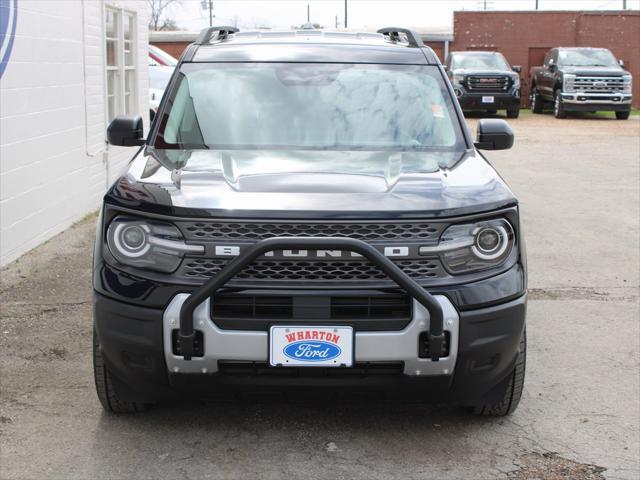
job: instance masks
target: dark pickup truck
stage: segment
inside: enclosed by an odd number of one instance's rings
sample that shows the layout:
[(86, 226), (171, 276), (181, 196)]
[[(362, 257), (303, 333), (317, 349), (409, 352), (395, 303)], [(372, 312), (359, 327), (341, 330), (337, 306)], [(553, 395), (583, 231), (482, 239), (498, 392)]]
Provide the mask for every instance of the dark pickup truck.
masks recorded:
[(532, 112), (541, 114), (547, 102), (553, 102), (555, 118), (566, 118), (567, 112), (580, 111), (594, 112), (599, 111), (614, 111), (617, 119), (624, 120), (629, 117), (632, 103), (632, 78), (630, 73), (623, 68), (623, 62), (617, 60), (609, 50), (602, 48), (552, 48), (546, 55), (543, 66), (531, 68), (531, 90), (530, 97)]
[(465, 111), (484, 111), (493, 115), (500, 109), (506, 109), (507, 118), (518, 118), (520, 108), (520, 81), (519, 74), (521, 70), (520, 66), (511, 67), (504, 56), (500, 52), (484, 51), (463, 51), (459, 52), (452, 52), (445, 61), (445, 68), (461, 107)]

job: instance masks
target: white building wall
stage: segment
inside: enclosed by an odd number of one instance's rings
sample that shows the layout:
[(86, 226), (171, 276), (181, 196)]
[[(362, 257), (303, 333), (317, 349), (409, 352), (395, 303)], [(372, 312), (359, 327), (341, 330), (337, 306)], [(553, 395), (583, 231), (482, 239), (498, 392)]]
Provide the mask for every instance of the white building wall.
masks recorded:
[(148, 128), (148, 78), (147, 71), (148, 19), (146, 0), (54, 0), (17, 0), (17, 25), (11, 56), (0, 82), (0, 265), (5, 265), (98, 208), (104, 191), (122, 171), (135, 150), (106, 146), (105, 135), (107, 127), (104, 19), (105, 4), (136, 13), (137, 74), (138, 82), (137, 104)]

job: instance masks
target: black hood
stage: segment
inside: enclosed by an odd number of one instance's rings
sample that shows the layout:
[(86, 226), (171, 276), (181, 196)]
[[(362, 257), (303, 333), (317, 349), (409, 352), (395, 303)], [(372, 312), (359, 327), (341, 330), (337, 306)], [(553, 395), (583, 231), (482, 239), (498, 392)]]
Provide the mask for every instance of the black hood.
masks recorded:
[(107, 202), (136, 209), (181, 216), (255, 218), (380, 218), (442, 217), (488, 211), (514, 204), (513, 194), (491, 166), (476, 151), (451, 152), (272, 151), (238, 150), (151, 151), (146, 155), (140, 153), (107, 195)]
[(587, 76), (591, 75), (596, 76), (620, 76), (629, 73), (622, 68), (618, 66), (603, 67), (591, 66), (560, 66), (559, 68), (563, 73)]

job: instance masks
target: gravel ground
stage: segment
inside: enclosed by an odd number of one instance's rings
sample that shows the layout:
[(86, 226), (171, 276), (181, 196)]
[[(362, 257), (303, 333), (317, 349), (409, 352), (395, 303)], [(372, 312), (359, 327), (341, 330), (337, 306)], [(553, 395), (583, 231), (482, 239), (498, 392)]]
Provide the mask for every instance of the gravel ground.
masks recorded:
[(237, 403), (192, 403), (160, 406), (143, 415), (118, 417), (103, 413), (94, 392), (91, 365), (91, 252), (95, 218), (87, 219), (2, 270), (0, 349), (0, 478), (5, 479), (257, 478), (354, 479), (434, 478), (443, 479), (638, 479), (640, 472), (639, 204), (640, 120), (581, 119), (560, 120), (527, 114), (510, 122), (517, 134), (516, 145), (511, 151), (487, 154), (521, 199), (530, 264), (529, 353), (525, 391), (518, 411), (507, 419), (479, 419), (452, 407), (369, 403), (303, 404), (260, 401)]

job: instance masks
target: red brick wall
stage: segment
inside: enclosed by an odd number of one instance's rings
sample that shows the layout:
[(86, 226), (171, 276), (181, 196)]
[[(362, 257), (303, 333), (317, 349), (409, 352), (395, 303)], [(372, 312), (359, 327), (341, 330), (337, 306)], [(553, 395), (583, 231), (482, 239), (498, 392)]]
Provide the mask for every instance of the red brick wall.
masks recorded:
[(179, 59), (182, 54), (184, 50), (191, 42), (151, 42), (151, 44), (163, 50), (174, 57)]
[(479, 49), (497, 50), (503, 53), (511, 64), (522, 66), (523, 99), (528, 100), (529, 88), (529, 69), (534, 66), (540, 66), (547, 49), (558, 46), (580, 46), (601, 47), (610, 49), (617, 58), (624, 60), (626, 69), (633, 75), (634, 106), (640, 105), (640, 16), (639, 11), (617, 12), (523, 12), (454, 12), (454, 41), (449, 51)]

